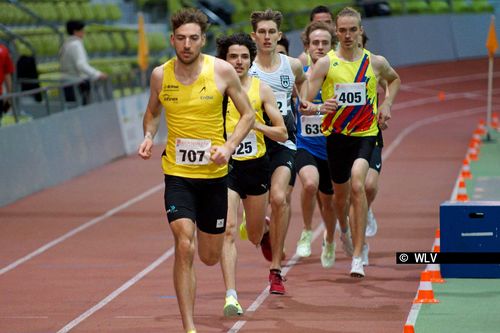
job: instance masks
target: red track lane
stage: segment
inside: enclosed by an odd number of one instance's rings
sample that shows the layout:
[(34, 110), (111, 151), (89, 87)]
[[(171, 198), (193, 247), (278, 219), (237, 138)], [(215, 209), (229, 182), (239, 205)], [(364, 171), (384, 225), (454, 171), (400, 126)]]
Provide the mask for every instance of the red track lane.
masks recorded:
[[(439, 219), (439, 204), (449, 198), (469, 141), (479, 119), (485, 117), (486, 76), (487, 60), (471, 60), (458, 62), (398, 68), (404, 85), (393, 108), (393, 118), (385, 134), (385, 156), (379, 192), (373, 208), (380, 226), (377, 236), (370, 240), (370, 266), (365, 269), (367, 276), (364, 280), (349, 278), (350, 260), (346, 258), (338, 244), (336, 265), (330, 270), (323, 270), (318, 259), (322, 248), (319, 236), (313, 244), (313, 255), (289, 267), (286, 296), (267, 295), (256, 309), (239, 318), (227, 319), (222, 317), (224, 289), (219, 266), (207, 267), (196, 260), (198, 284), (195, 320), (199, 332), (227, 332), (240, 320), (233, 332), (258, 332), (401, 332), (419, 283), (420, 266), (395, 266), (395, 251), (427, 251), (431, 249)], [(162, 147), (155, 147), (155, 159), (145, 162), (135, 157), (124, 158), (57, 186), (37, 193), (0, 209), (0, 270), (93, 219), (93, 225), (65, 238), (0, 275), (0, 333), (28, 333), (58, 332), (65, 326), (73, 332), (128, 332), (132, 333), (183, 332), (172, 281), (173, 256), (168, 251), (174, 245), (163, 210), (163, 189), (96, 221), (98, 217), (162, 183), (159, 156)], [(240, 303), (247, 309), (267, 286), (268, 264), (250, 243), (238, 240), (239, 259), (237, 280)], [(299, 200), (301, 185), (299, 181), (292, 196), (293, 213), (286, 245), (288, 260), (293, 254), (302, 226)], [(164, 254), (158, 266), (136, 276)], [(438, 91), (445, 91), (446, 101), (438, 101)], [(321, 219), (316, 211), (316, 227)]]

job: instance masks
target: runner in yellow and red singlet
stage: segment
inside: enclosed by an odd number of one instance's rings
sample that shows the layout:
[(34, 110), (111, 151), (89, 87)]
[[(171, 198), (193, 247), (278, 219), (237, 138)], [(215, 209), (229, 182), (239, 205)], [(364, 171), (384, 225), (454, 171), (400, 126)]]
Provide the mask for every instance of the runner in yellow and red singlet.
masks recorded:
[[(399, 76), (384, 57), (372, 54), (367, 50), (360, 47), (358, 42), (363, 32), (360, 13), (353, 8), (347, 7), (339, 12), (336, 18), (336, 34), (341, 47), (336, 51), (330, 51), (327, 56), (317, 61), (302, 92), (304, 99), (301, 105), (302, 112), (316, 112), (317, 107), (311, 102), (321, 87), (324, 103), (321, 110), (324, 115), (320, 131), (327, 137), (327, 151), (331, 176), (334, 184), (335, 205), (340, 223), (346, 223), (349, 207), (349, 197), (353, 206), (353, 217), (349, 222), (351, 226), (354, 248), (350, 274), (353, 277), (364, 277), (365, 273), (363, 268), (362, 257), (363, 246), (365, 242), (365, 233), (367, 214), (367, 203), (365, 189), (365, 181), (379, 128), (384, 129), (390, 114), (390, 108), (396, 96), (400, 86)], [(377, 108), (377, 86), (379, 80), (385, 80), (387, 84), (387, 93), (383, 103)]]

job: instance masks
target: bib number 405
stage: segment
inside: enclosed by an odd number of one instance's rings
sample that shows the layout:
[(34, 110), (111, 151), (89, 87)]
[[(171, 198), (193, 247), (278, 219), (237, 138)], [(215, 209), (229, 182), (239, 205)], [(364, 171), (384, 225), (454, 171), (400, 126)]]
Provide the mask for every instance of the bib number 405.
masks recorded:
[(337, 100), (343, 105), (349, 105), (357, 104), (361, 103), (362, 99), (362, 95), (361, 92), (342, 92)]

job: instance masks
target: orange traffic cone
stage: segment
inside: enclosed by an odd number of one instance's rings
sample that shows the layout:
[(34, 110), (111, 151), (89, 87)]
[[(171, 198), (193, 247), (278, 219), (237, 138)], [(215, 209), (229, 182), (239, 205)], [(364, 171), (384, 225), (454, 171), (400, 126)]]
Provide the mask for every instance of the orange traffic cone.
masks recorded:
[(475, 141), (472, 139), (469, 144), (468, 150), (467, 151), (467, 155), (466, 157), (470, 160), (477, 161), (478, 159), (479, 147), (479, 143)]
[(482, 141), (481, 135), (477, 133), (474, 131), (472, 138), (469, 145), (470, 146), (474, 145), (477, 149)]
[(415, 333), (414, 326), (410, 324), (405, 324), (404, 328), (403, 333)]
[(414, 303), (439, 303), (439, 300), (438, 300), (434, 298), (434, 294), (432, 288), (432, 284), (430, 280), (430, 276), (431, 276), (430, 272), (426, 271), (422, 271), (424, 272), (421, 272), (421, 278), (418, 293), (417, 291), (417, 296), (413, 302)]
[(440, 252), (440, 242), (439, 229), (437, 229), (435, 240), (434, 240), (432, 252)]
[(439, 91), (438, 96), (439, 101), (443, 102), (444, 100), (445, 102), (446, 96), (446, 95), (444, 91)]
[(480, 119), (478, 125), (477, 130), (476, 128), (475, 134), (476, 132), (480, 135), (484, 135), (486, 134), (486, 130), (485, 121), (484, 119)]
[(438, 264), (428, 264), (426, 268), (426, 271), (430, 272), (431, 276), (430, 279), (432, 283), (444, 283), (445, 281), (442, 277), (440, 271), (440, 265)]
[(467, 193), (464, 179), (461, 177), (459, 177), (458, 188), (456, 198), (457, 202), (458, 201), (464, 202), (469, 200)]
[(461, 174), (462, 178), (467, 179), (472, 179), (472, 175), (470, 169), (469, 159), (467, 158), (466, 157), (463, 161), (462, 169)]

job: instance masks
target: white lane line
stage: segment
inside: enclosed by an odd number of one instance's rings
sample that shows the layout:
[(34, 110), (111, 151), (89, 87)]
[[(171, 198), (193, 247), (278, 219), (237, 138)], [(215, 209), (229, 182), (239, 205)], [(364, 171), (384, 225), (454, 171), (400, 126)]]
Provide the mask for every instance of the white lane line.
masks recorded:
[(391, 144), (383, 149), (382, 159), (387, 160), (394, 150), (399, 146), (406, 136), (417, 129), (426, 125), (444, 120), (447, 120), (460, 117), (467, 116), (478, 113), (484, 112), (485, 108), (483, 107), (479, 107), (470, 109), (443, 114), (434, 116), (417, 121), (402, 130)]
[(160, 184), (150, 189), (120, 205), (93, 219), (85, 223), (48, 243), (27, 255), (19, 259), (5, 267), (0, 270), (0, 275), (2, 275), (40, 254), (55, 246), (69, 238), (86, 229), (100, 222), (122, 210), (127, 208), (151, 195), (156, 192), (164, 188), (164, 184)]
[[(266, 300), (269, 295), (269, 286), (267, 286), (260, 294), (252, 304), (247, 308), (246, 312), (255, 312), (262, 304)], [(286, 275), (291, 268), (293, 268), (300, 259), (300, 257), (296, 254), (286, 263), (285, 267), (282, 271), (282, 276), (286, 276)], [(247, 322), (247, 320), (238, 320), (228, 331), (228, 333), (237, 333)], [(312, 238), (313, 243), (317, 237), (321, 234), (324, 228), (323, 222), (314, 230)]]
[(63, 327), (56, 333), (63, 333), (68, 332), (87, 318), (105, 306), (114, 299), (129, 288), (139, 281), (149, 273), (174, 254), (175, 247), (171, 247), (156, 260), (142, 271), (132, 278), (125, 283), (102, 300), (91, 308), (86, 311)]
[[(415, 87), (435, 86), (440, 84), (457, 83), (474, 80), (486, 80), (488, 75), (485, 71), (484, 73), (479, 73), (468, 75), (455, 76), (436, 79), (431, 79), (411, 82), (405, 85)], [(500, 77), (500, 72), (495, 72), (493, 76), (495, 78)]]
[[(484, 111), (484, 107), (477, 107), (479, 108), (448, 113), (431, 117), (426, 119), (421, 120), (414, 123), (400, 132), (396, 138), (388, 147), (383, 149), (382, 159), (386, 161), (395, 149), (400, 145), (404, 138), (417, 129), (426, 125), (444, 120), (466, 116)], [(255, 312), (269, 295), (269, 286), (268, 285), (246, 311), (248, 312)], [(231, 333), (236, 333), (248, 322), (245, 320), (239, 320), (226, 332)], [(284, 275), (296, 264), (299, 259), (299, 257), (295, 255), (287, 264), (283, 272)], [(412, 306), (412, 310), (410, 313), (408, 318), (416, 321), (420, 307), (421, 306)], [(319, 235), (323, 228), (323, 224), (321, 224), (315, 229), (312, 241), (314, 241)]]

